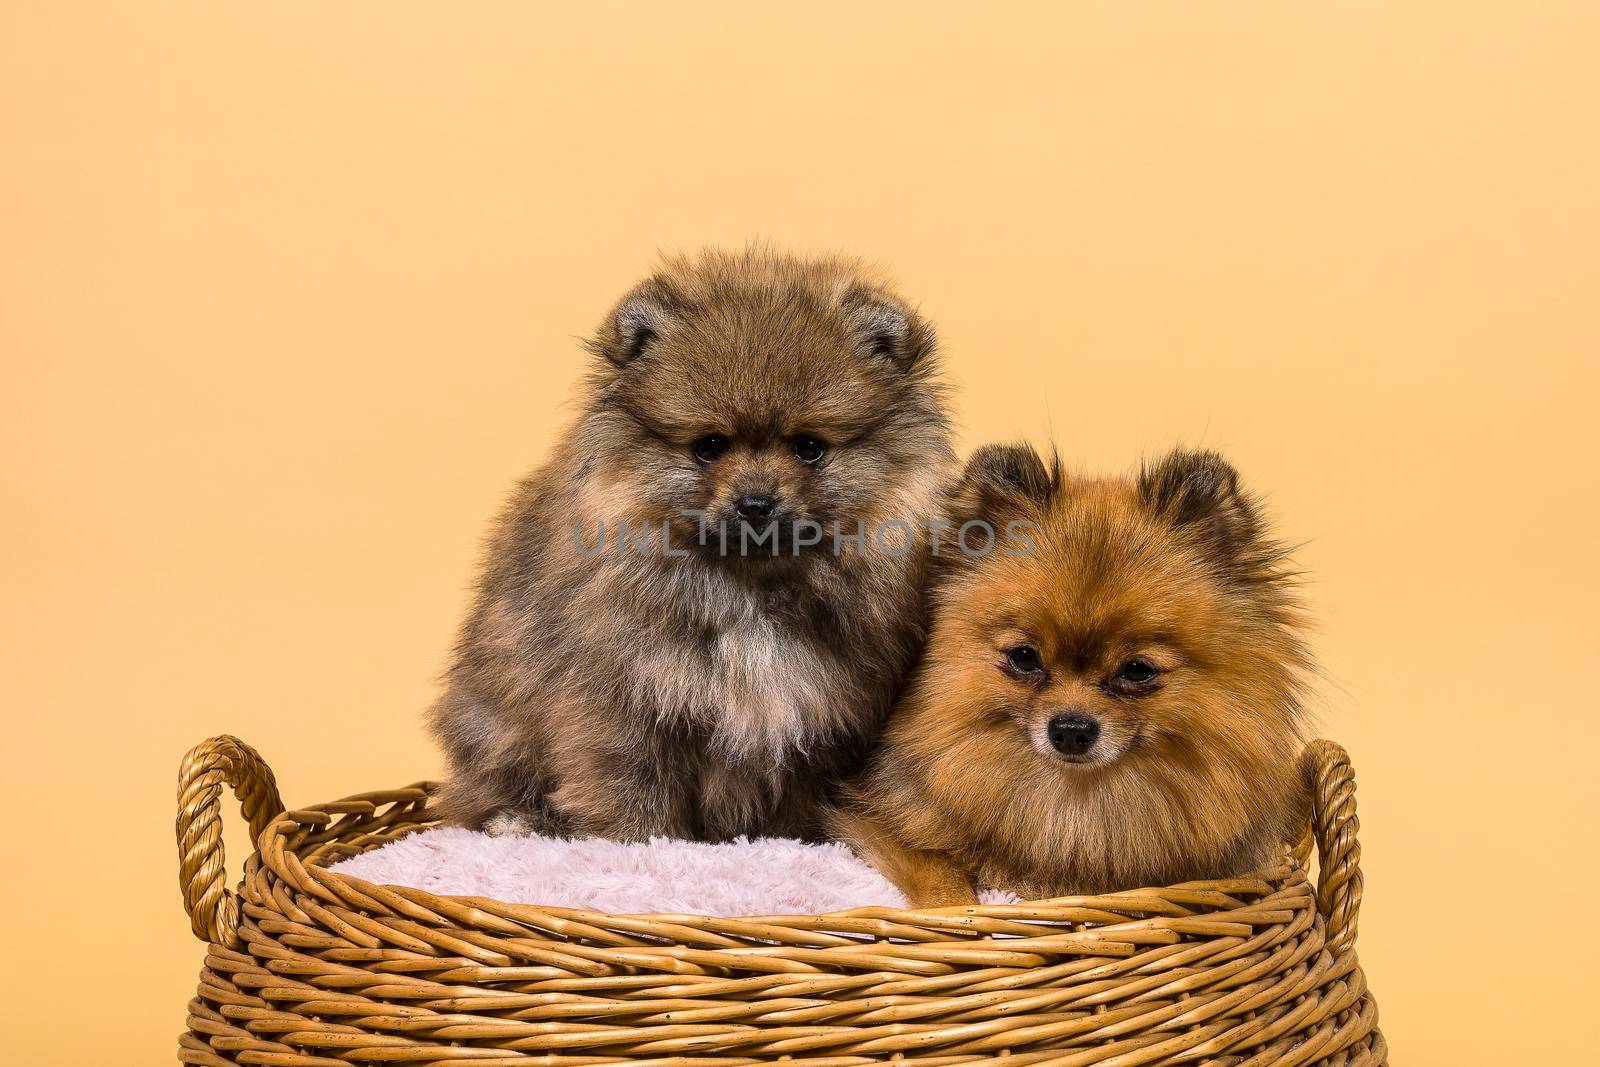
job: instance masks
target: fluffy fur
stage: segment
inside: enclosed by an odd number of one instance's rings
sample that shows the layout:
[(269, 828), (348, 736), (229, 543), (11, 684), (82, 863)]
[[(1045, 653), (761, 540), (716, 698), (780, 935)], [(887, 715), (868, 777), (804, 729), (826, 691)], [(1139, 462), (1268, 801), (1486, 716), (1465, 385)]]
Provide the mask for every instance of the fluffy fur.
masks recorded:
[[(1240, 488), (1236, 471), (1214, 452), (1174, 452), (1132, 480), (1071, 479), (1028, 448), (987, 447), (974, 455), (955, 494), (956, 519), (1030, 523), (1013, 549), (978, 560), (952, 556), (939, 583), (927, 651), (862, 781), (853, 788), (836, 824), (840, 833), (922, 906), (970, 903), (974, 881), (1037, 898), (1167, 884), (1241, 873), (1271, 858), (1296, 815), (1303, 684), (1310, 666), (1283, 549), (1266, 534), (1257, 503)], [(1098, 734), (1081, 753), (1053, 742), (1050, 721), (1091, 721)]]
[[(821, 806), (839, 776), (857, 766), (921, 644), (927, 522), (953, 459), (930, 327), (880, 279), (842, 259), (800, 259), (753, 250), (672, 260), (621, 300), (589, 344), (596, 358), (578, 418), (546, 464), (522, 483), (494, 531), (479, 590), (432, 721), (452, 764), (443, 809), (456, 824), (507, 832), (535, 830), (640, 841), (656, 835), (715, 841), (745, 834), (817, 837)], [(834, 547), (834, 523), (848, 536), (897, 518), (919, 531), (911, 544)], [(770, 521), (746, 526), (734, 511), (753, 495), (770, 498)], [(828, 530), (821, 544), (804, 546), (805, 521)]]
[[(423, 831), (335, 865), (330, 870), (374, 883), (409, 886), (437, 894), (485, 897), (509, 903), (592, 909), (615, 914), (670, 913), (740, 916), (819, 914), (868, 906), (904, 907), (904, 897), (878, 872), (837, 844), (805, 844), (794, 840), (770, 839), (713, 844), (657, 839), (641, 843), (620, 843), (597, 839), (574, 840), (536, 836), (492, 836), (459, 828), (446, 827)], [(1006, 903), (1017, 899), (1004, 893), (985, 893), (985, 902)]]

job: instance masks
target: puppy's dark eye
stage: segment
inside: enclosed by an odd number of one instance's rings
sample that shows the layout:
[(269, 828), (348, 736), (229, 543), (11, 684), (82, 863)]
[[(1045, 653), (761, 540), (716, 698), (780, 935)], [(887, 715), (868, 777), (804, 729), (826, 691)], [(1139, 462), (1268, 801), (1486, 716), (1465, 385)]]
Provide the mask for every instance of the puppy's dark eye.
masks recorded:
[(1161, 673), (1159, 669), (1149, 661), (1139, 656), (1123, 662), (1115, 671), (1109, 681), (1112, 687), (1127, 692), (1144, 691), (1150, 689)]
[(693, 443), (692, 450), (695, 458), (702, 463), (709, 464), (723, 455), (729, 446), (729, 440), (721, 434), (712, 434), (701, 438)]
[(1024, 644), (1005, 650), (1006, 666), (1011, 672), (1022, 675), (1033, 675), (1043, 671), (1042, 657), (1036, 647)]
[(824, 457), (826, 453), (826, 446), (817, 438), (806, 435), (802, 435), (793, 439), (791, 443), (794, 455), (802, 463), (809, 466), (819, 463)]

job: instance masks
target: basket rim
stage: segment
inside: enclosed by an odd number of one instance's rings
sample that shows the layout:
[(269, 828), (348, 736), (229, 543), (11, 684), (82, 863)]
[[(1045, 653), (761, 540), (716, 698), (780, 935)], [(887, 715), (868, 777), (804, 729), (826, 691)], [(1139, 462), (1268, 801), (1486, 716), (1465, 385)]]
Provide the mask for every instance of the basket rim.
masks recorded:
[[(1138, 886), (1102, 894), (1081, 894), (1023, 900), (1014, 903), (964, 905), (927, 909), (872, 905), (827, 912), (724, 915), (711, 912), (620, 912), (504, 900), (478, 895), (437, 893), (398, 883), (373, 882), (358, 876), (331, 870), (327, 862), (298, 860), (301, 867), (323, 882), (343, 882), (360, 889), (389, 891), (420, 902), (434, 901), (469, 907), (525, 908), (576, 922), (624, 920), (675, 922), (715, 919), (731, 921), (801, 923), (811, 920), (860, 918), (891, 919), (896, 917), (969, 916), (1003, 919), (1044, 918), (1024, 913), (1073, 909), (1177, 914), (1173, 904), (1237, 906), (1239, 901), (1216, 899), (1236, 895), (1265, 896), (1282, 887), (1299, 865), (1288, 856), (1293, 846), (1284, 842), (1285, 860), (1226, 878), (1196, 880), (1164, 886)], [(366, 791), (333, 801), (282, 813), (269, 824), (257, 840), (257, 856), (276, 858), (298, 850), (268, 846), (305, 827), (307, 814), (349, 814), (352, 806), (371, 805), (374, 812), (382, 804), (393, 803), (396, 794), (420, 791), (425, 801), (432, 798), (442, 783), (427, 778), (396, 790)], [(375, 841), (351, 855), (361, 854), (444, 824), (436, 819), (383, 841)], [(416, 809), (420, 821), (428, 821), (428, 805)], [(275, 863), (266, 863), (280, 876), (286, 873)]]
[(350, 937), (371, 940), (371, 948), (399, 940), (449, 945), (457, 951), (498, 956), (499, 939), (538, 941), (564, 965), (586, 969), (623, 958), (644, 971), (678, 973), (735, 967), (776, 976), (814, 973), (815, 968), (865, 964), (910, 979), (945, 974), (951, 958), (997, 968), (1033, 968), (1050, 957), (1108, 964), (1130, 961), (1149, 951), (1180, 952), (1202, 943), (1284, 937), (1295, 941), (1318, 922), (1316, 899), (1305, 871), (1289, 860), (1248, 877), (1001, 905), (982, 905), (926, 910), (873, 906), (817, 915), (731, 916), (673, 913), (625, 914), (437, 894), (413, 887), (382, 885), (326, 869), (324, 847), (336, 855), (355, 847), (343, 835), (378, 818), (380, 833), (363, 836), (363, 846), (389, 839), (386, 826), (401, 826), (394, 840), (427, 817), (425, 782), (401, 789), (375, 792), (281, 814), (258, 836), (258, 850), (247, 865), (241, 910), (246, 920), (282, 922), (283, 891), (314, 902), (297, 911), (315, 926), (331, 925)]
[(509, 933), (533, 925), (557, 932), (578, 929), (676, 928), (721, 937), (720, 930), (741, 938), (760, 937), (760, 928), (782, 929), (788, 939), (806, 930), (850, 930), (863, 934), (899, 926), (941, 929), (951, 934), (1003, 933), (1008, 923), (1055, 922), (1079, 924), (1082, 935), (1128, 922), (1191, 925), (1210, 911), (1236, 910), (1296, 888), (1309, 894), (1309, 852), (1314, 839), (1320, 863), (1314, 909), (1327, 921), (1329, 941), (1343, 948), (1353, 944), (1361, 891), (1353, 774), (1346, 751), (1330, 741), (1312, 741), (1300, 757), (1309, 803), (1308, 833), (1267, 867), (1227, 878), (1022, 901), (923, 909), (875, 905), (821, 914), (732, 916), (676, 912), (625, 913), (502, 901), (487, 897), (442, 895), (413, 887), (373, 882), (328, 870), (328, 863), (359, 854), (440, 822), (429, 809), (438, 784), (427, 779), (398, 789), (363, 792), (335, 801), (292, 810), (283, 807), (271, 770), (252, 747), (226, 734), (195, 746), (180, 767), (178, 834), (181, 884), (194, 931), (204, 941), (236, 947), (244, 897), (225, 885), (220, 806), (222, 784), (233, 787), (250, 822), (255, 849), (245, 866), (245, 888), (261, 865), (291, 887), (334, 906), (452, 926), (451, 915)]

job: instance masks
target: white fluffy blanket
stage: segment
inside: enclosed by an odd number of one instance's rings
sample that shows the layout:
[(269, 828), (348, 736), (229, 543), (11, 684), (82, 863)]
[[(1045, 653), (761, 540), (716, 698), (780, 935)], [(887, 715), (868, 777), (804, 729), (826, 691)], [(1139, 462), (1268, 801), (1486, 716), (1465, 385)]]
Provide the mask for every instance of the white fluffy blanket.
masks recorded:
[[(905, 907), (905, 900), (887, 879), (838, 844), (812, 845), (785, 839), (754, 839), (716, 845), (658, 838), (647, 843), (621, 843), (599, 839), (493, 836), (457, 828), (426, 830), (332, 866), (333, 871), (375, 883), (408, 886), (441, 895), (482, 896), (506, 902), (589, 909), (619, 914), (671, 913), (740, 916), (823, 913), (873, 905)], [(1014, 902), (1014, 895), (985, 892), (985, 902)]]

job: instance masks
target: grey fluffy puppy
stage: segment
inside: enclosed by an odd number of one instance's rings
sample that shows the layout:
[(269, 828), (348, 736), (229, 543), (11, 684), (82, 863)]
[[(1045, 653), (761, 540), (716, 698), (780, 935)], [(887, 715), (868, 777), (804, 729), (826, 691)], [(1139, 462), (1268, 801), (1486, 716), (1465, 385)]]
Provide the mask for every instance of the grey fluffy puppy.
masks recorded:
[(863, 757), (922, 642), (929, 521), (937, 514), (953, 457), (931, 328), (879, 278), (847, 260), (798, 258), (753, 250), (670, 260), (620, 301), (589, 344), (596, 357), (579, 416), (546, 464), (522, 482), (493, 532), (478, 593), (432, 719), (452, 766), (442, 801), (452, 822), (499, 832), (539, 831), (637, 840), (660, 835), (711, 841), (748, 833), (818, 838), (822, 803)]

